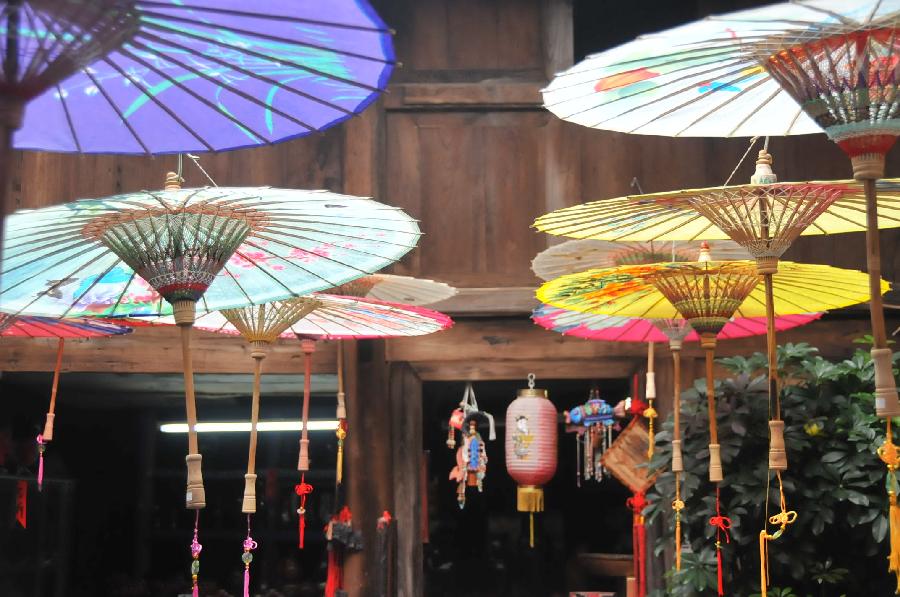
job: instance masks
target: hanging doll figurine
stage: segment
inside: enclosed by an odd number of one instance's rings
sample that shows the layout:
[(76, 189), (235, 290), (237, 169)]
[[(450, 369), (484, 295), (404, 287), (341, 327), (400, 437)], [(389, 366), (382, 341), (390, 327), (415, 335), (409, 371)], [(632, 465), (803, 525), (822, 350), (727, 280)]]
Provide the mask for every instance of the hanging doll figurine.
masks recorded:
[[(457, 501), (461, 509), (465, 506), (467, 487), (476, 487), (480, 493), (483, 489), (483, 482), (487, 467), (487, 458), (485, 442), (478, 430), (478, 422), (486, 422), (489, 426), (489, 440), (495, 440), (495, 431), (493, 418), (490, 414), (478, 410), (472, 385), (468, 383), (459, 408), (452, 413), (449, 423), (450, 428), (447, 444), (450, 449), (456, 448), (456, 463), (449, 475), (449, 479), (457, 483)], [(462, 431), (461, 443), (457, 445), (455, 429)]]

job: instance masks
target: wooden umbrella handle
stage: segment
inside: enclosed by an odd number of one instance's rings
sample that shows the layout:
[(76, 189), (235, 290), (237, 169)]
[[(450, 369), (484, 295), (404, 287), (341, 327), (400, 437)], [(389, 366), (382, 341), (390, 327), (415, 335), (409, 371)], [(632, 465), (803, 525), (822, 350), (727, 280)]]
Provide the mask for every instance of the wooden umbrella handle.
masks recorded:
[(306, 339), (302, 341), (302, 348), (304, 355), (304, 395), (302, 411), (302, 427), (298, 465), (298, 471), (305, 472), (309, 470), (309, 447), (308, 430), (312, 367), (311, 366), (312, 355), (315, 349), (315, 341)]
[(203, 509), (205, 505), (205, 492), (202, 476), (202, 456), (199, 451), (196, 427), (197, 422), (191, 347), (191, 337), (193, 324), (195, 317), (195, 303), (191, 301), (176, 301), (173, 306), (176, 323), (180, 330), (182, 348), (186, 415), (188, 426), (188, 435), (189, 449), (186, 457), (187, 473), (186, 507), (193, 510)]
[(255, 467), (257, 447), (261, 375), (261, 364), (266, 354), (257, 346), (252, 354), (254, 362), (254, 373), (253, 390), (251, 406), (251, 427), (247, 471), (245, 478), (245, 485), (242, 508), (242, 513), (251, 514), (256, 512), (256, 480)]
[(713, 341), (712, 345), (705, 347), (706, 369), (707, 401), (709, 421), (709, 431), (710, 439), (709, 450), (710, 454), (709, 475), (710, 482), (721, 482), (723, 478), (720, 450), (720, 445), (718, 441), (716, 411), (714, 368), (714, 360), (715, 344)]
[(870, 287), (870, 312), (873, 340), (872, 356), (875, 368), (876, 400), (876, 413), (882, 417), (900, 416), (900, 404), (893, 372), (891, 351), (888, 347), (881, 291), (881, 271), (880, 244), (878, 226), (877, 197), (874, 179), (864, 179), (864, 184), (866, 199), (866, 218), (867, 224), (866, 233), (867, 265)]
[(42, 438), (44, 442), (49, 442), (53, 440), (53, 434), (55, 414), (55, 409), (59, 379), (64, 348), (64, 338), (60, 337), (58, 341), (57, 355), (52, 383), (49, 409), (46, 418)]
[(681, 433), (680, 419), (681, 397), (681, 379), (680, 348), (671, 348), (673, 360), (674, 378), (673, 384), (674, 388), (673, 404), (674, 418), (674, 422), (672, 448), (672, 472), (683, 472), (683, 459)]

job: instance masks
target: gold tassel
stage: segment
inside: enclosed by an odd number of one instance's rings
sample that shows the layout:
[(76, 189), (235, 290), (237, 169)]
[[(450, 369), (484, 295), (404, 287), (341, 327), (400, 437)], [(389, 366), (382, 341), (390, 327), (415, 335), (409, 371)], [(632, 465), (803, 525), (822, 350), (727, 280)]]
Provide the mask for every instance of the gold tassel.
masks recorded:
[(682, 543), (681, 522), (681, 511), (685, 508), (685, 503), (681, 500), (680, 491), (680, 482), (681, 472), (675, 472), (675, 499), (671, 505), (675, 513), (675, 546), (676, 570), (681, 571), (681, 561), (682, 557), (681, 550)]
[(529, 517), (530, 539), (529, 544), (532, 549), (534, 546), (534, 512), (544, 512), (544, 496), (542, 487), (528, 486), (519, 486), (517, 489), (517, 510), (520, 512), (529, 512)]
[(890, 540), (891, 550), (889, 558), (889, 572), (893, 572), (897, 577), (897, 582), (896, 593), (900, 594), (900, 507), (897, 503), (897, 497), (892, 491), (889, 495), (890, 505), (889, 513), (890, 527)]
[(877, 451), (878, 455), (885, 464), (888, 470), (887, 477), (887, 489), (889, 497), (890, 546), (889, 565), (889, 571), (895, 574), (897, 578), (896, 594), (900, 594), (900, 507), (897, 503), (897, 495), (898, 487), (896, 472), (900, 464), (900, 453), (893, 441), (891, 418), (886, 418), (886, 436), (884, 444)]
[[(788, 511), (786, 505), (786, 498), (784, 493), (783, 484), (780, 471), (776, 471), (776, 475), (779, 487), (780, 505), (780, 512), (768, 518), (768, 524), (774, 525), (780, 527), (773, 534), (769, 534), (766, 527), (759, 533), (760, 561), (760, 597), (766, 597), (769, 574), (768, 547), (768, 542), (779, 539), (783, 534), (789, 525), (794, 523), (798, 516), (796, 511)], [(768, 502), (768, 494), (766, 498)]]
[(336, 479), (336, 484), (341, 484), (342, 482), (343, 459), (344, 449), (344, 441), (346, 437), (346, 432), (340, 422), (337, 431), (336, 429), (337, 445)]
[(534, 515), (532, 511), (529, 514), (530, 538), (530, 543), (529, 541), (530, 548), (534, 548)]

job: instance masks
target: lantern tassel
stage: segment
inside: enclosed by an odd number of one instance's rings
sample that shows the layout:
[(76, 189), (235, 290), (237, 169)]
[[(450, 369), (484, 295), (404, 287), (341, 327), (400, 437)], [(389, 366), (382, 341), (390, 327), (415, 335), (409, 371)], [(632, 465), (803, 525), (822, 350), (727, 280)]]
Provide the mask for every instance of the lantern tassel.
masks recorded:
[(897, 502), (898, 492), (898, 484), (896, 472), (900, 464), (900, 452), (893, 442), (892, 433), (892, 418), (886, 418), (886, 435), (884, 444), (877, 451), (878, 455), (885, 464), (888, 470), (886, 481), (886, 486), (889, 498), (890, 546), (891, 550), (888, 559), (889, 565), (888, 570), (896, 575), (897, 579), (896, 593), (900, 594), (900, 507)]
[(250, 597), (249, 589), (250, 585), (250, 565), (253, 559), (252, 551), (258, 547), (258, 543), (252, 539), (251, 532), (251, 515), (247, 515), (247, 535), (243, 543), (243, 552), (241, 559), (244, 564), (243, 583), (243, 597)]
[(530, 532), (529, 537), (529, 544), (530, 548), (534, 548), (535, 543), (534, 530), (534, 516), (533, 512), (529, 512), (529, 528)]

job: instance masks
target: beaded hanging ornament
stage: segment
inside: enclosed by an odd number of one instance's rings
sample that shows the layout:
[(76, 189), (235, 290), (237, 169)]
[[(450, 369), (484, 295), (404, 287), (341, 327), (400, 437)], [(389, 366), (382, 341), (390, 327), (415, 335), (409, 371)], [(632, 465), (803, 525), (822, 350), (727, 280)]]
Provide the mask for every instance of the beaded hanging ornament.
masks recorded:
[(586, 481), (592, 480), (598, 482), (602, 481), (607, 472), (602, 463), (602, 457), (612, 444), (613, 440), (614, 417), (613, 408), (604, 400), (600, 398), (599, 389), (591, 388), (587, 402), (564, 412), (567, 432), (576, 433), (576, 483), (580, 488), (582, 479)]

